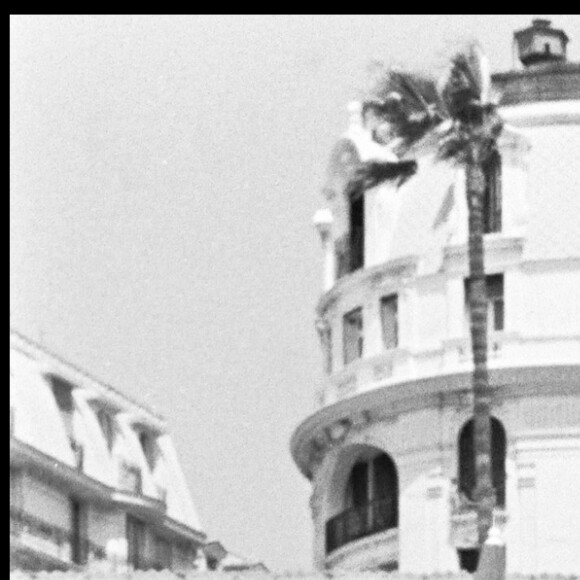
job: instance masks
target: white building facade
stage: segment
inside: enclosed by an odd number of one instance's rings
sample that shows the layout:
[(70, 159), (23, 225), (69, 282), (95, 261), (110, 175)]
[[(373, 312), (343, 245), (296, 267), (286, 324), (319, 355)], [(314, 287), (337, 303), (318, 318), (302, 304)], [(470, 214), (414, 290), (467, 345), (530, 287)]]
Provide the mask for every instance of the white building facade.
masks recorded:
[[(465, 292), (467, 274), (467, 214), (464, 170), (434, 160), (434, 142), (428, 137), (413, 151), (419, 171), (401, 186), (388, 182), (362, 192), (349, 189), (349, 176), (358, 163), (387, 156), (386, 148), (374, 141), (362, 113), (364, 106), (352, 104), (350, 126), (333, 151), (325, 194), (329, 205), (315, 216), (325, 251), (324, 291), (317, 309), (317, 327), (323, 348), (326, 375), (318, 391), (319, 409), (297, 427), (291, 441), (292, 455), (301, 472), (312, 482), (311, 504), (314, 527), (314, 557), (317, 567), (395, 570), (412, 573), (447, 572), (470, 568), (476, 539), (475, 513), (469, 499), (475, 483), (472, 450), (471, 355)], [(497, 499), (494, 517), (507, 543), (507, 573), (580, 574), (580, 176), (580, 65), (566, 62), (566, 35), (545, 21), (535, 21), (531, 27), (516, 34), (524, 69), (493, 76), (506, 126), (499, 140), (499, 155), (487, 170), (485, 265), (488, 276), (490, 382), (493, 389), (492, 413), (493, 479)]]
[(193, 569), (203, 556), (203, 547), (206, 541), (164, 419), (150, 410), (90, 376), (16, 332), (11, 332), (10, 365), (10, 548), (11, 568), (33, 570), (76, 570), (96, 560), (106, 560), (135, 569), (170, 569), (177, 573), (185, 573)]

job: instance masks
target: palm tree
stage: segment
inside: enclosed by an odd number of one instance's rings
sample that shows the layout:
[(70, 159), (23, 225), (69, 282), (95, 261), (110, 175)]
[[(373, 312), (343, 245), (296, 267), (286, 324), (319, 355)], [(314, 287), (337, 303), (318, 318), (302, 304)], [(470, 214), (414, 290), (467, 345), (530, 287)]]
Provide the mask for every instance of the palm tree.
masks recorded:
[(472, 377), (476, 486), (473, 495), (477, 505), (478, 542), (481, 547), (486, 539), (492, 523), (495, 494), (492, 482), (491, 443), (491, 417), (490, 413), (491, 393), (488, 376), (487, 355), (488, 350), (487, 329), (487, 299), (484, 263), (484, 222), (485, 176), (484, 167), (497, 152), (497, 144), (503, 125), (495, 104), (490, 99), (490, 77), (486, 58), (477, 44), (470, 44), (466, 50), (453, 56), (448, 73), (440, 86), (440, 94), (449, 120), (440, 135), (438, 147), (438, 158), (458, 163), (465, 168), (468, 211), (468, 254), (469, 258), (468, 299), (472, 355), (474, 367)]
[[(487, 304), (483, 236), (484, 232), (483, 213), (485, 182), (484, 166), (497, 151), (497, 142), (503, 126), (495, 105), (490, 98), (490, 79), (487, 61), (478, 45), (474, 43), (453, 57), (448, 71), (436, 91), (431, 80), (421, 76), (392, 69), (381, 75), (374, 88), (374, 95), (391, 130), (391, 138), (398, 139), (398, 150), (403, 153), (432, 130), (437, 137), (437, 159), (455, 163), (465, 168), (469, 228), (468, 251), (469, 260), (468, 297), (472, 354), (474, 367), (472, 377), (476, 487), (473, 494), (477, 507), (478, 546), (485, 542), (492, 523), (495, 494), (492, 482), (491, 455), (491, 421), (490, 410), (491, 394), (488, 377), (487, 356)], [(394, 179), (396, 174), (394, 165), (386, 179)], [(398, 177), (408, 178), (411, 174), (403, 172)]]

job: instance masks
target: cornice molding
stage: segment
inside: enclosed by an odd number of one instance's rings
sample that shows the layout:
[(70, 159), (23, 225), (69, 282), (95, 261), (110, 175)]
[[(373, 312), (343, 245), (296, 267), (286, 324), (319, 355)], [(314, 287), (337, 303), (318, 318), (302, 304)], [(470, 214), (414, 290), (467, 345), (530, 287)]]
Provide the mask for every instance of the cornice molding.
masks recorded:
[(116, 505), (145, 517), (150, 521), (174, 533), (181, 538), (185, 537), (198, 542), (202, 542), (207, 538), (205, 534), (171, 518), (166, 513), (166, 504), (162, 501), (155, 498), (128, 493), (100, 482), (86, 474), (75, 469), (23, 442), (12, 436), (10, 440), (10, 463), (14, 465), (22, 465), (34, 472), (36, 471), (59, 484), (63, 490), (74, 491), (92, 502), (105, 506), (111, 506)]
[(326, 556), (325, 561), (328, 567), (332, 568), (337, 566), (360, 554), (367, 560), (372, 556), (370, 553), (373, 549), (380, 548), (381, 554), (381, 559), (386, 562), (392, 560), (397, 560), (399, 551), (399, 532), (398, 528), (392, 528), (387, 530), (347, 543)]
[[(340, 421), (349, 421), (355, 428), (372, 424), (403, 413), (417, 411), (425, 408), (447, 406), (465, 406), (469, 402), (471, 371), (426, 378), (377, 388), (359, 393), (323, 408), (308, 417), (295, 430), (291, 439), (291, 451), (295, 462), (303, 474), (310, 479), (312, 475), (311, 460), (321, 464), (329, 450), (340, 445), (341, 441), (334, 442), (329, 439), (327, 429)], [(490, 382), (494, 385), (493, 399), (497, 405), (506, 400), (526, 397), (549, 396), (580, 396), (580, 364), (563, 366), (517, 367), (490, 370)]]
[(531, 127), (545, 125), (557, 125), (576, 124), (580, 123), (580, 100), (563, 100), (560, 101), (532, 102), (502, 107), (500, 110), (501, 117), (508, 123), (516, 127)]
[(406, 256), (374, 266), (361, 269), (346, 275), (339, 279), (333, 287), (327, 292), (322, 295), (316, 308), (317, 315), (323, 317), (327, 310), (331, 308), (338, 300), (341, 296), (346, 294), (364, 290), (370, 286), (375, 287), (382, 285), (389, 279), (396, 281), (396, 285), (401, 286), (407, 283), (408, 279), (415, 275), (419, 260), (417, 256)]

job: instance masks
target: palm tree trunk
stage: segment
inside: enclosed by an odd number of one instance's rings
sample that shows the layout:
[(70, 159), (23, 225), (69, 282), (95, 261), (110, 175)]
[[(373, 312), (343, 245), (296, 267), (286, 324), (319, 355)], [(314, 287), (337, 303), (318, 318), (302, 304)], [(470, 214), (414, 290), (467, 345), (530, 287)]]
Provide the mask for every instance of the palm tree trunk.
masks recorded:
[(469, 241), (468, 245), (469, 261), (468, 301), (473, 361), (474, 367), (472, 379), (474, 414), (474, 443), (476, 486), (473, 498), (477, 501), (477, 515), (478, 539), (480, 547), (484, 543), (492, 523), (495, 495), (492, 482), (491, 445), (491, 425), (490, 408), (491, 396), (488, 378), (487, 357), (487, 303), (484, 261), (483, 228), (484, 174), (480, 163), (472, 162), (467, 165), (466, 170), (467, 177), (466, 184), (469, 215)]

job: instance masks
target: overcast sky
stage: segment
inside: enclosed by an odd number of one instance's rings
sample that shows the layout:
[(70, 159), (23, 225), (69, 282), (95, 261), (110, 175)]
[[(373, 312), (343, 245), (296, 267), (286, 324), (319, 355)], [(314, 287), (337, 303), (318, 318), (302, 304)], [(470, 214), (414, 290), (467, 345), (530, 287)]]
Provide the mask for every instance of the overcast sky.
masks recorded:
[[(263, 561), (274, 570), (305, 570), (311, 567), (311, 528), (308, 504), (309, 486), (292, 462), (288, 447), (292, 431), (314, 408), (314, 391), (321, 378), (321, 357), (313, 321), (322, 278), (322, 251), (311, 221), (314, 211), (325, 205), (321, 190), (330, 149), (347, 125), (346, 105), (364, 86), (367, 66), (374, 58), (415, 68), (440, 70), (455, 45), (472, 36), (480, 39), (496, 71), (513, 68), (512, 32), (528, 25), (533, 16), (408, 16), (11, 16), (11, 326), (165, 415), (206, 533), (234, 552)], [(569, 57), (580, 60), (580, 16), (547, 16), (570, 35)]]

